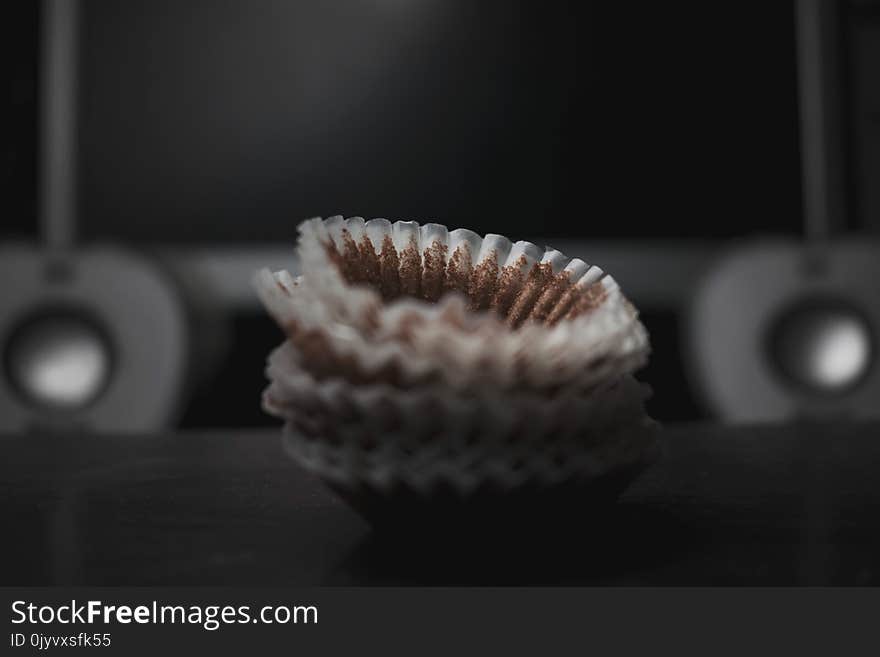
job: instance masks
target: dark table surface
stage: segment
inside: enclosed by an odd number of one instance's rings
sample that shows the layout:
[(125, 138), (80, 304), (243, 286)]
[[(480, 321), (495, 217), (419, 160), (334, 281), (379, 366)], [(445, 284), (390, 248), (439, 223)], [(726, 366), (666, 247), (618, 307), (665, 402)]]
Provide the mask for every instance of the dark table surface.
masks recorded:
[(403, 531), (394, 535), (373, 531), (360, 517), (282, 452), (278, 431), (235, 431), (147, 436), (37, 435), (0, 437), (0, 502), (4, 532), (0, 583), (7, 585), (72, 584), (356, 585), (361, 584), (880, 584), (880, 423), (733, 427), (710, 425), (667, 427), (664, 431), (665, 454), (606, 512), (560, 510), (559, 524), (578, 531), (557, 536), (523, 527), (517, 536), (493, 542), (453, 528), (427, 540)]

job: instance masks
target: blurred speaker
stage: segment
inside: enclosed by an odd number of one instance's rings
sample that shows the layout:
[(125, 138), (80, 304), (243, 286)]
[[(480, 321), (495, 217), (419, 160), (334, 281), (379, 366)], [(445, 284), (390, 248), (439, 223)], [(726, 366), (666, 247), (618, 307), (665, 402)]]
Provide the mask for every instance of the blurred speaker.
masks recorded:
[(4, 375), (0, 379), (0, 425), (5, 431), (44, 427), (106, 431), (150, 431), (173, 423), (181, 410), (186, 380), (191, 368), (189, 312), (172, 280), (155, 263), (116, 248), (93, 248), (67, 256), (63, 262), (54, 261), (44, 249), (12, 245), (0, 249), (0, 348), (3, 352)]
[(800, 0), (794, 5), (798, 63), (804, 239), (797, 242), (766, 241), (736, 248), (720, 259), (704, 278), (690, 307), (688, 340), (692, 378), (716, 415), (734, 421), (780, 420), (808, 416), (857, 418), (880, 416), (880, 367), (877, 362), (880, 312), (880, 243), (869, 236), (877, 232), (877, 177), (880, 149), (876, 81), (880, 65), (880, 3), (873, 1)]
[(815, 248), (793, 243), (762, 243), (735, 249), (725, 255), (700, 284), (691, 307), (687, 340), (691, 347), (691, 371), (716, 415), (732, 421), (786, 420), (801, 417), (880, 417), (880, 293), (880, 245), (867, 241), (839, 241)]

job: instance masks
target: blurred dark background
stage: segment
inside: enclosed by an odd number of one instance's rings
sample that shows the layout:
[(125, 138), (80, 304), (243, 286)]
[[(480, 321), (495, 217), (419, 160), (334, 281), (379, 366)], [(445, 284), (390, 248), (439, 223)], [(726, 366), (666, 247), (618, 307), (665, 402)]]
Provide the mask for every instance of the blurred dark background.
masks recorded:
[[(802, 231), (794, 3), (728, 3), (721, 8), (701, 3), (374, 1), (295, 2), (262, 0), (258, 3), (84, 0), (80, 7), (80, 233), (83, 240), (192, 243), (288, 241), (299, 218), (339, 213), (438, 219), (452, 225), (531, 238), (727, 238), (759, 233), (795, 235)], [(3, 235), (36, 236), (36, 174), (39, 2), (14, 0), (4, 6), (4, 66), (9, 67), (15, 120), (6, 123), (14, 146), (3, 171), (15, 192)]]
[[(703, 363), (689, 319), (699, 282), (723, 255), (740, 244), (785, 244), (792, 259), (834, 252), (834, 239), (853, 236), (862, 243), (880, 227), (880, 89), (880, 5), (875, 2), (463, 2), (446, 0), (336, 0), (332, 2), (200, 2), (84, 0), (78, 3), (74, 104), (76, 249), (112, 243), (146, 254), (176, 279), (197, 343), (213, 343), (212, 349), (191, 349), (175, 412), (164, 415), (183, 426), (248, 426), (271, 423), (258, 407), (264, 357), (282, 336), (245, 292), (250, 265), (275, 264), (293, 243), (300, 219), (335, 214), (426, 220), (555, 245), (610, 270), (641, 309), (654, 346), (652, 362), (640, 377), (655, 388), (650, 412), (665, 422), (715, 417), (748, 420), (745, 404), (701, 388), (719, 369)], [(47, 3), (12, 0), (3, 4), (2, 43), (8, 104), (3, 153), (4, 208), (0, 242), (37, 244), (41, 239), (40, 153), (46, 150), (39, 109), (46, 104), (44, 57)], [(863, 268), (840, 278), (780, 294), (779, 310), (802, 297), (823, 309), (844, 307), (865, 326), (861, 352), (844, 335), (840, 361), (856, 350), (868, 363), (838, 390), (790, 393), (798, 407), (828, 404), (834, 412), (863, 412), (865, 390), (876, 384), (872, 287), (852, 297), (843, 279), (875, 280)], [(817, 213), (830, 230), (811, 235), (804, 180), (812, 180), (804, 144), (824, 143), (817, 161), (829, 164), (818, 174), (840, 210)], [(817, 124), (804, 120), (811, 79), (818, 80), (824, 109)], [(854, 258), (830, 256), (820, 269)], [(787, 417), (787, 402), (768, 415)], [(200, 280), (216, 291), (199, 293)]]

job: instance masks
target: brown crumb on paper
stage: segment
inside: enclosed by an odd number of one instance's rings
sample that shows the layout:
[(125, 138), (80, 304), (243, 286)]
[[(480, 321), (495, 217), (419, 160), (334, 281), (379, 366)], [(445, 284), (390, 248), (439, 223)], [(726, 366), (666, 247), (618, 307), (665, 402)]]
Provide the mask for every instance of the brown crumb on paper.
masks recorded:
[(553, 279), (552, 266), (548, 263), (536, 263), (531, 269), (521, 290), (513, 302), (507, 317), (508, 325), (514, 329), (521, 325), (524, 320), (529, 316), (532, 308), (548, 284)]
[(420, 297), (422, 264), (418, 246), (413, 236), (408, 244), (399, 255), (400, 261), (400, 277), (401, 293), (405, 295), (416, 297)]
[(338, 269), (347, 283), (366, 284), (377, 290), (386, 303), (405, 295), (436, 303), (448, 292), (459, 292), (466, 297), (468, 310), (473, 312), (491, 310), (505, 321), (508, 327), (515, 330), (527, 321), (535, 321), (549, 326), (584, 315), (599, 306), (607, 296), (604, 286), (597, 282), (587, 286), (572, 284), (568, 270), (554, 274), (550, 263), (536, 263), (526, 272), (529, 259), (523, 254), (514, 264), (500, 267), (497, 254), (494, 250), (474, 267), (469, 245), (461, 243), (448, 258), (448, 245), (434, 240), (421, 254), (415, 237), (398, 253), (391, 236), (385, 236), (379, 253), (366, 234), (358, 245), (348, 230), (343, 228), (341, 235), (343, 247), (341, 253), (332, 239), (324, 244), (327, 257)]
[(529, 263), (525, 256), (520, 256), (516, 263), (512, 265), (504, 266), (501, 270), (497, 282), (497, 290), (490, 303), (490, 308), (503, 317), (506, 317), (517, 296), (525, 281), (525, 277), (522, 270)]
[(461, 244), (456, 249), (450, 258), (446, 268), (445, 287), (446, 291), (455, 291), (467, 295), (472, 271), (472, 260), (468, 244)]
[(445, 286), (446, 259), (448, 246), (438, 241), (434, 241), (424, 250), (422, 282), (421, 287), (422, 298), (428, 301), (435, 302), (442, 296)]
[(400, 266), (397, 251), (390, 236), (385, 235), (379, 259), (380, 272), (379, 277), (379, 286), (382, 296), (387, 300), (393, 300), (399, 296), (401, 289), (399, 275), (399, 270)]

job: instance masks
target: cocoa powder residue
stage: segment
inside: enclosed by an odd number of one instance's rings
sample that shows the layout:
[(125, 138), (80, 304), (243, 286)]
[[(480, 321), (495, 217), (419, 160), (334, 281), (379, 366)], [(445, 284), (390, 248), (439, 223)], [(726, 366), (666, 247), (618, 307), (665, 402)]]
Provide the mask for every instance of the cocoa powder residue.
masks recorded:
[(421, 292), (422, 298), (431, 302), (436, 302), (444, 292), (445, 284), (446, 259), (448, 246), (438, 241), (434, 241), (424, 250)]
[(566, 319), (570, 320), (590, 312), (600, 306), (607, 296), (605, 288), (599, 280), (582, 291), (574, 301), (566, 315)]
[(546, 287), (553, 279), (552, 266), (548, 263), (536, 263), (530, 271), (523, 286), (513, 302), (507, 317), (507, 323), (510, 328), (515, 329), (529, 316), (534, 305)]
[(467, 295), (472, 271), (472, 261), (470, 249), (465, 243), (457, 247), (450, 258), (446, 268), (445, 287), (446, 291), (454, 291)]
[(399, 273), (400, 281), (401, 293), (405, 295), (416, 297), (420, 297), (422, 264), (418, 246), (413, 236), (408, 244), (399, 255), (400, 261)]
[(474, 268), (468, 286), (467, 293), (470, 301), (469, 310), (478, 311), (488, 309), (497, 292), (499, 275), (499, 268), (497, 251), (493, 250)]
[(497, 290), (490, 303), (490, 308), (502, 317), (506, 317), (517, 296), (525, 281), (525, 276), (522, 270), (529, 263), (525, 256), (521, 256), (515, 264), (504, 266), (501, 270), (497, 282)]
[(515, 330), (527, 321), (534, 321), (550, 326), (589, 313), (601, 304), (607, 296), (604, 286), (597, 282), (587, 286), (573, 284), (566, 270), (554, 274), (550, 263), (536, 263), (527, 272), (528, 259), (523, 255), (513, 264), (500, 268), (496, 251), (489, 252), (475, 267), (468, 245), (462, 244), (448, 257), (448, 246), (435, 240), (421, 254), (415, 236), (400, 253), (390, 236), (385, 236), (379, 253), (366, 234), (358, 245), (348, 230), (343, 228), (341, 235), (342, 247), (341, 253), (333, 241), (323, 244), (328, 258), (349, 284), (368, 284), (378, 291), (386, 302), (408, 295), (435, 303), (451, 290), (466, 296), (468, 310), (473, 312), (490, 309), (505, 321), (508, 327)]
[(534, 305), (530, 314), (529, 319), (541, 322), (548, 321), (550, 314), (566, 292), (570, 290), (572, 286), (570, 279), (570, 272), (562, 270), (552, 278), (541, 293)]
[(379, 275), (379, 286), (381, 294), (385, 300), (392, 300), (398, 297), (401, 292), (401, 288), (399, 276), (399, 269), (400, 265), (396, 248), (395, 249), (392, 238), (386, 235), (384, 238), (379, 259), (380, 274)]
[(366, 234), (364, 234), (358, 247), (360, 258), (361, 268), (360, 277), (361, 281), (367, 283), (373, 287), (378, 288), (380, 284), (380, 263), (372, 242)]

